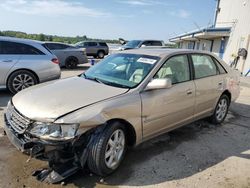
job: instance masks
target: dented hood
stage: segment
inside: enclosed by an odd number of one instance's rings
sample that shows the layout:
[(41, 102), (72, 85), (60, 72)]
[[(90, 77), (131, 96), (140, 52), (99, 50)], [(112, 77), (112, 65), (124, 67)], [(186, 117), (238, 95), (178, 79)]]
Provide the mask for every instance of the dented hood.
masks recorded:
[(79, 77), (73, 77), (71, 78), (63, 79), (42, 84), (31, 87), (20, 92), (13, 97), (12, 102), (15, 107), (20, 113), (29, 118), (33, 120), (42, 121), (51, 121), (65, 114), (75, 110), (112, 97), (125, 93), (129, 89), (125, 89), (114, 87), (99, 83)]

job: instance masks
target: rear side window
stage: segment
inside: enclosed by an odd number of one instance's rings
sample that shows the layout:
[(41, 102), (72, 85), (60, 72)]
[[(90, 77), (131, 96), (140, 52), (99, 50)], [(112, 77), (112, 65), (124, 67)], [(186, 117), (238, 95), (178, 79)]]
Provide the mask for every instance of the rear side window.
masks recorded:
[(5, 41), (0, 41), (1, 45), (0, 53), (3, 54), (8, 54), (12, 55), (16, 54), (29, 55), (43, 55), (45, 54), (38, 49), (30, 45), (21, 43)]
[(107, 44), (102, 42), (98, 43), (101, 45), (99, 46), (107, 47)]
[(217, 59), (213, 58), (213, 59), (217, 66), (219, 70), (220, 74), (224, 74), (228, 72), (225, 70), (225, 69)]
[(195, 74), (195, 78), (197, 79), (202, 78), (219, 74), (217, 67), (213, 60), (210, 56), (201, 54), (194, 54), (196, 55), (191, 55), (194, 67)]
[(53, 54), (50, 50), (46, 44), (42, 44), (42, 45), (49, 53)]
[(72, 47), (70, 46), (65, 44), (51, 43), (46, 43), (47, 47), (51, 50), (60, 50)]

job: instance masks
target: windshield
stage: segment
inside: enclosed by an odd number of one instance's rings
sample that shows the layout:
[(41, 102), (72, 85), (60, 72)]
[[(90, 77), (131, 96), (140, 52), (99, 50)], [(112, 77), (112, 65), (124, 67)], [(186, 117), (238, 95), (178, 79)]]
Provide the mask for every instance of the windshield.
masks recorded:
[(125, 47), (134, 48), (138, 47), (138, 45), (139, 45), (141, 41), (139, 40), (132, 40), (130, 41), (124, 45)]
[(75, 46), (82, 46), (83, 44), (83, 42), (78, 42), (73, 45)]
[(157, 62), (160, 58), (156, 56), (152, 56), (133, 54), (114, 54), (109, 56), (91, 68), (81, 76), (87, 79), (91, 79), (101, 83), (117, 87), (126, 88), (133, 88), (140, 84), (152, 69)]

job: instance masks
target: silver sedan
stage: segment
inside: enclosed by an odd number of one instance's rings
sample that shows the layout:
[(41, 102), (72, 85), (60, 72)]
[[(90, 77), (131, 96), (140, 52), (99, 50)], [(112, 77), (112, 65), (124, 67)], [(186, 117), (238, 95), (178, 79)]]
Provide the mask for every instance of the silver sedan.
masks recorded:
[[(66, 165), (68, 174), (62, 171), (64, 178), (86, 165), (93, 172), (104, 177), (116, 170), (122, 162), (128, 146), (135, 146), (149, 139), (202, 118), (208, 117), (215, 124), (221, 124), (226, 117), (230, 103), (239, 96), (239, 73), (231, 68), (217, 57), (210, 53), (195, 51), (160, 49), (138, 49), (118, 53), (109, 56), (79, 76), (43, 84), (26, 89), (14, 96), (7, 107), (5, 131), (13, 144), (23, 152), (31, 151), (31, 155), (40, 159), (48, 160), (50, 165)], [(60, 172), (56, 171), (57, 175), (53, 177), (54, 172), (48, 172), (46, 176), (56, 178), (52, 182), (60, 180)], [(71, 161), (62, 164), (61, 161)]]

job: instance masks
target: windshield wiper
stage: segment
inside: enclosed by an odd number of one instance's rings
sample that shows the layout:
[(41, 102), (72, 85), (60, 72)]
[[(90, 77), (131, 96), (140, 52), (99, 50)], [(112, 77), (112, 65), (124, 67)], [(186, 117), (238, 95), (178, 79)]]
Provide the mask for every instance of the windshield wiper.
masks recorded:
[(99, 83), (104, 84), (101, 80), (95, 77), (87, 77), (85, 73), (83, 73), (84, 78), (86, 79), (95, 81)]
[(129, 87), (125, 85), (113, 82), (105, 82), (104, 84), (112, 86), (121, 88), (125, 88), (129, 89)]
[(129, 89), (129, 87), (125, 85), (114, 82), (104, 81), (98, 78), (94, 77), (88, 77), (85, 73), (81, 74), (83, 75), (85, 79), (87, 79), (95, 81), (99, 83), (112, 86), (121, 88), (125, 88)]

